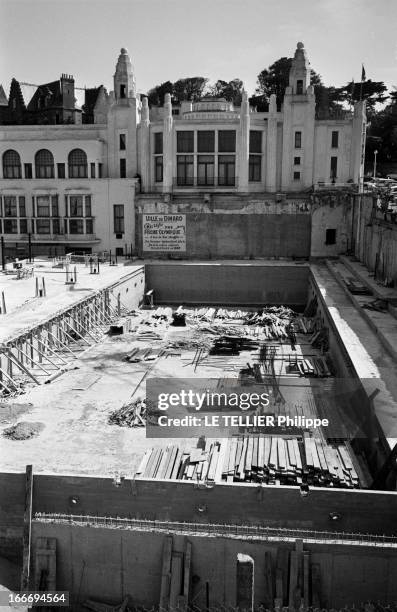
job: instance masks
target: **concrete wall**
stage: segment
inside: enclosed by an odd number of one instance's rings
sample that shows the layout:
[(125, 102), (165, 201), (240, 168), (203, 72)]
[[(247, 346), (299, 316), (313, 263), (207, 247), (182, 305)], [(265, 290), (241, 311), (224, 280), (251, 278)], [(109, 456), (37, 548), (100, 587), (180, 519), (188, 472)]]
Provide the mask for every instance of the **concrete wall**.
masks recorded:
[(308, 266), (295, 264), (285, 265), (275, 263), (266, 265), (254, 264), (227, 264), (219, 265), (212, 263), (175, 263), (149, 263), (145, 265), (146, 279), (146, 288), (155, 290), (155, 303), (163, 303), (254, 304), (269, 304), (305, 305), (307, 300), (307, 286), (309, 271)]
[(110, 294), (115, 298), (111, 303), (113, 307), (117, 304), (118, 296), (120, 296), (121, 306), (127, 307), (129, 309), (137, 309), (143, 300), (145, 284), (145, 269), (143, 265), (135, 271), (132, 276), (127, 266), (125, 269), (127, 278), (122, 278), (110, 288)]
[[(134, 603), (149, 606), (159, 604), (164, 534), (144, 532), (68, 526), (35, 522), (33, 526), (33, 546), (37, 537), (55, 537), (57, 541), (57, 589), (70, 591), (75, 603), (81, 602), (88, 598), (119, 604), (127, 594), (132, 596)], [(364, 547), (305, 544), (304, 549), (310, 551), (312, 563), (320, 563), (322, 606), (337, 608), (367, 600), (379, 600), (383, 603), (391, 603), (397, 598), (397, 556), (393, 550), (368, 548)], [(191, 598), (201, 609), (205, 608), (205, 583), (209, 583), (210, 606), (236, 605), (236, 560), (238, 552), (249, 555), (254, 559), (255, 573), (254, 605), (268, 604), (265, 589), (265, 553), (270, 552), (274, 569), (276, 563), (277, 547), (292, 551), (292, 544), (283, 543), (249, 542), (218, 537), (193, 536), (189, 539), (192, 544), (192, 559), (191, 574), (198, 578), (191, 587)], [(173, 536), (173, 551), (184, 551), (184, 536)]]
[[(304, 214), (221, 214), (189, 212), (186, 216), (186, 252), (180, 252), (180, 258), (187, 259), (228, 259), (269, 258), (289, 258), (293, 257), (306, 258), (310, 256), (310, 214)], [(138, 214), (136, 221), (137, 238), (136, 243), (139, 255), (144, 257), (159, 258), (168, 258), (169, 252), (146, 252), (142, 250), (142, 215)], [(174, 259), (176, 254), (171, 254)]]
[(375, 273), (375, 277), (380, 281), (393, 281), (395, 286), (397, 286), (397, 224), (391, 221), (389, 217), (380, 211), (373, 211), (373, 201), (371, 196), (363, 197), (360, 209), (360, 214), (357, 213), (356, 220), (358, 227), (356, 234), (356, 245), (355, 254), (370, 270)]

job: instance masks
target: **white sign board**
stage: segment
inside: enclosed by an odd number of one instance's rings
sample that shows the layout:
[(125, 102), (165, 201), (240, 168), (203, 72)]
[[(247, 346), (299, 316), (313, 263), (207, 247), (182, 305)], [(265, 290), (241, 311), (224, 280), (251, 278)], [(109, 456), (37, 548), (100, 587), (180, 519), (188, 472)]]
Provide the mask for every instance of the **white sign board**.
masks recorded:
[(142, 235), (143, 251), (152, 251), (177, 252), (186, 251), (186, 214), (142, 214)]

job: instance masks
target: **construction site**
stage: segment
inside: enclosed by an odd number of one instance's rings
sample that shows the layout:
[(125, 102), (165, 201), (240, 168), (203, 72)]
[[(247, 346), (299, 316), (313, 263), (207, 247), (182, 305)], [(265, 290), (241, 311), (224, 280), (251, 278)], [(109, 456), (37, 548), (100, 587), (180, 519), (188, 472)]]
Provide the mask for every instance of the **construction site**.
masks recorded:
[[(153, 609), (174, 610), (352, 608), (391, 610), (397, 598), (396, 470), (397, 340), (394, 306), (397, 290), (379, 285), (361, 262), (352, 256), (315, 263), (300, 261), (147, 261), (71, 255), (6, 266), (1, 279), (0, 417), (1, 437), (0, 510), (1, 584), (12, 591), (67, 591), (71, 609), (98, 612)], [(244, 390), (259, 388), (272, 399), (267, 408), (230, 411), (228, 426), (222, 426), (223, 409), (206, 409), (206, 418), (216, 420), (217, 428), (175, 428), (160, 432), (158, 408), (147, 398), (148, 380), (168, 381), (167, 391), (176, 389), (181, 378), (199, 390), (210, 381), (219, 392), (240, 384)], [(177, 417), (196, 413), (177, 409)], [(376, 307), (382, 299), (390, 308)]]

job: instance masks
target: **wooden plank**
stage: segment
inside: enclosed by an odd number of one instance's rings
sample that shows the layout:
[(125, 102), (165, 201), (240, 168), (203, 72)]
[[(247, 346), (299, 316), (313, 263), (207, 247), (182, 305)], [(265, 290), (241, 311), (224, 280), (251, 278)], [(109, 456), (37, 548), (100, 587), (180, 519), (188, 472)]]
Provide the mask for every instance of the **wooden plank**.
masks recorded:
[(159, 462), (158, 467), (156, 474), (156, 479), (163, 479), (166, 468), (170, 458), (170, 448), (168, 445), (163, 451), (163, 453)]
[(290, 609), (295, 608), (295, 601), (297, 585), (298, 575), (298, 556), (296, 551), (291, 551), (290, 556), (290, 569), (289, 588), (288, 605)]
[(267, 608), (272, 609), (274, 601), (274, 590), (273, 577), (272, 558), (270, 552), (266, 551), (265, 554), (265, 562), (264, 591), (264, 603)]
[(190, 583), (191, 581), (190, 577), (191, 569), (192, 549), (192, 545), (190, 541), (186, 540), (185, 550), (184, 565), (184, 574), (183, 591), (183, 595), (186, 599), (186, 605), (189, 601), (190, 589)]
[(277, 453), (278, 448), (277, 450), (278, 445), (277, 441), (277, 437), (272, 437), (271, 440), (271, 447), (268, 465), (271, 467), (276, 468), (278, 464)]
[(168, 605), (169, 601), (170, 588), (171, 570), (171, 560), (173, 540), (172, 536), (166, 536), (164, 539), (163, 555), (162, 574), (161, 583), (160, 600), (159, 604), (161, 609), (165, 609)]
[(177, 609), (178, 599), (181, 594), (182, 584), (183, 561), (183, 557), (182, 553), (178, 552), (173, 552), (171, 560), (171, 575), (170, 586), (169, 605), (170, 609)]
[(312, 607), (317, 608), (321, 607), (321, 581), (320, 564), (311, 564), (311, 579), (312, 601), (311, 603)]
[(182, 457), (182, 450), (178, 448), (177, 451), (175, 458), (173, 467), (169, 478), (172, 479), (177, 479), (177, 477), (179, 470)]
[(298, 471), (302, 471), (303, 466), (302, 465), (300, 449), (299, 444), (296, 438), (295, 437), (292, 441), (295, 455), (296, 463), (296, 467)]
[(242, 451), (240, 460), (236, 476), (241, 480), (245, 479), (245, 474), (244, 470), (248, 444), (248, 440), (245, 436), (243, 443)]
[(303, 556), (303, 602), (306, 609), (309, 607), (309, 595), (310, 581), (309, 583), (310, 575), (310, 554), (308, 551), (304, 551)]
[(261, 436), (258, 439), (258, 467), (259, 469), (263, 469), (264, 465), (264, 438), (265, 437)]
[(308, 440), (311, 452), (313, 464), (314, 469), (319, 471), (321, 468), (316, 445), (315, 442), (316, 441), (312, 438)]
[(278, 445), (278, 465), (280, 470), (285, 470), (287, 465), (286, 456), (285, 446), (283, 438), (279, 437), (277, 441)]
[(248, 437), (248, 443), (246, 456), (245, 465), (245, 471), (251, 472), (252, 470), (253, 447), (253, 438), (250, 434)]
[(254, 436), (253, 439), (253, 443), (252, 462), (252, 468), (256, 470), (258, 469), (258, 436)]
[(21, 580), (21, 591), (29, 590), (30, 578), (30, 567), (31, 545), (31, 532), (32, 510), (33, 477), (33, 470), (32, 465), (26, 465), (25, 486), (24, 518), (23, 535), (23, 556)]
[(228, 439), (223, 439), (220, 443), (218, 460), (215, 473), (215, 482), (221, 482), (222, 480), (223, 468), (224, 470), (225, 457), (228, 459), (227, 453), (228, 449)]
[(147, 450), (144, 455), (140, 463), (136, 472), (136, 476), (143, 475), (151, 455), (151, 450)]
[(271, 438), (269, 437), (265, 437), (264, 440), (264, 465), (267, 469), (269, 466), (269, 460), (271, 448)]
[(169, 479), (170, 479), (174, 468), (175, 460), (177, 456), (179, 450), (177, 446), (173, 445), (171, 448), (170, 458), (165, 472), (164, 478), (168, 480)]

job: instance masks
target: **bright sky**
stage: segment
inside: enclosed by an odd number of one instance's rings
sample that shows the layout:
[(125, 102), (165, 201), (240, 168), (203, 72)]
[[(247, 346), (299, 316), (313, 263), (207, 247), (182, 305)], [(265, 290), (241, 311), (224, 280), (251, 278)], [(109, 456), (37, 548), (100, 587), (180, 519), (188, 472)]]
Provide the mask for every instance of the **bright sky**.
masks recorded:
[(0, 80), (8, 96), (11, 78), (38, 84), (58, 79), (61, 73), (74, 74), (76, 85), (90, 87), (103, 84), (110, 89), (120, 47), (128, 48), (135, 69), (138, 91), (145, 92), (153, 86), (167, 80), (173, 81), (185, 76), (205, 76), (212, 80), (242, 78), (250, 95), (254, 90), (258, 73), (281, 56), (292, 56), (298, 41), (304, 41), (313, 68), (322, 76), (325, 84), (341, 85), (351, 79), (360, 80), (361, 64), (364, 63), (367, 78), (385, 81), (388, 87), (397, 86), (397, 0), (0, 0)]

